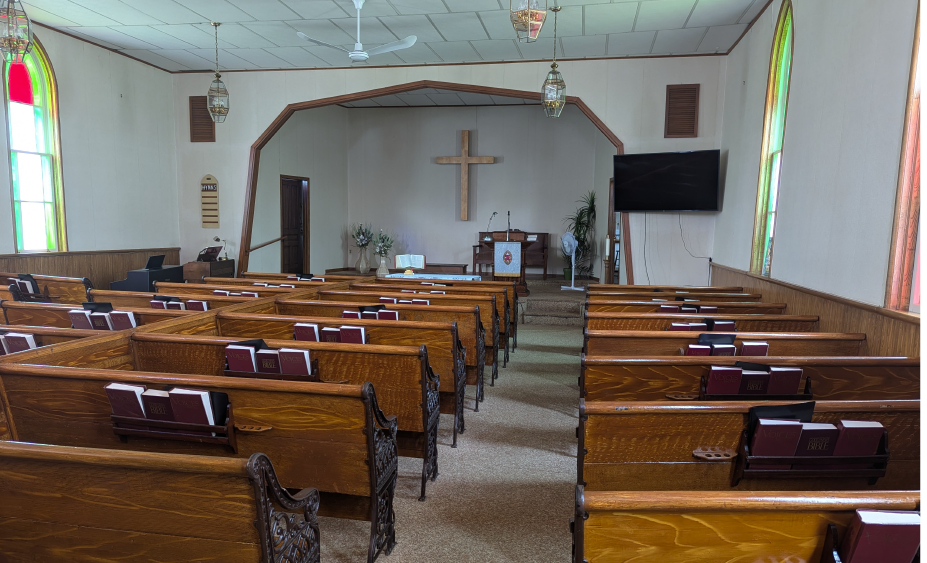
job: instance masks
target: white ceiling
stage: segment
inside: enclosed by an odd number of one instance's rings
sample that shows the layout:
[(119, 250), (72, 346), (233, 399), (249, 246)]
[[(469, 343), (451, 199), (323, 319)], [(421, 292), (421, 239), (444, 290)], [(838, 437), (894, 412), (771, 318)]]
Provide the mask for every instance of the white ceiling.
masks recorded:
[[(33, 20), (170, 71), (200, 71), (214, 68), (215, 46), (211, 20), (223, 23), (219, 30), (219, 67), (229, 70), (337, 67), (353, 66), (345, 53), (298, 39), (296, 31), (353, 50), (357, 14), (351, 0), (27, 0), (22, 3)], [(582, 58), (724, 53), (728, 51), (767, 4), (766, 0), (558, 0), (563, 9), (558, 16), (558, 58)], [(366, 49), (415, 34), (419, 41), (410, 49), (374, 56), (365, 65), (437, 64), (488, 61), (492, 62), (549, 59), (553, 51), (553, 12), (549, 14), (537, 43), (518, 43), (508, 18), (509, 0), (367, 0), (361, 14), (361, 39)]]
[(534, 105), (539, 105), (541, 100), (483, 94), (427, 88), (397, 94), (359, 100), (338, 105), (349, 108), (396, 107), (462, 106)]

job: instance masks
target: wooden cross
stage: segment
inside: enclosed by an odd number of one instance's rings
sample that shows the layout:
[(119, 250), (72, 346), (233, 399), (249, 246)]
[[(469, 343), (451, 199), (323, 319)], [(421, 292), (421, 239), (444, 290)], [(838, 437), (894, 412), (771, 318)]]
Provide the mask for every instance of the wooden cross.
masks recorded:
[(462, 130), (461, 155), (452, 157), (437, 157), (436, 164), (460, 164), (461, 208), (461, 221), (468, 221), (469, 177), (469, 164), (489, 164), (494, 163), (494, 157), (480, 157), (470, 156), (469, 151), (469, 130)]

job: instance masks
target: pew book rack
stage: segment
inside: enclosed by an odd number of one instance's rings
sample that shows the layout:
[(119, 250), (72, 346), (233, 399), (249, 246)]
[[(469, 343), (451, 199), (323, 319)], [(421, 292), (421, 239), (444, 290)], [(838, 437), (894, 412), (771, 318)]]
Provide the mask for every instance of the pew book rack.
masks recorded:
[(839, 550), (838, 533), (836, 527), (832, 522), (827, 527), (821, 556), (820, 563), (842, 563), (842, 559), (840, 557), (838, 552)]
[(52, 301), (47, 284), (42, 293), (30, 293), (22, 291), (17, 284), (9, 284), (9, 290), (15, 301), (26, 302), (51, 303)]
[(706, 392), (707, 388), (707, 376), (703, 375), (701, 378), (698, 400), (705, 401), (742, 401), (746, 398), (753, 400), (809, 401), (813, 400), (810, 377), (806, 377), (804, 389), (803, 393), (793, 394), (735, 394), (731, 395), (709, 394)]
[(310, 360), (310, 376), (259, 372), (242, 372), (225, 369), (224, 376), (258, 379), (267, 379), (287, 381), (310, 382), (322, 382), (320, 378), (319, 363), (317, 358)]
[[(127, 443), (130, 436), (202, 443), (208, 443), (225, 445), (231, 448), (234, 453), (238, 453), (232, 405), (228, 404), (226, 422), (221, 425), (198, 424), (167, 421), (160, 421), (143, 418), (111, 415), (114, 433), (119, 436), (122, 442)], [(146, 426), (147, 430), (135, 428), (127, 428), (123, 425)], [(209, 434), (197, 434), (204, 432)]]
[[(749, 478), (782, 479), (821, 478), (866, 478), (870, 486), (875, 484), (878, 479), (885, 476), (890, 455), (887, 446), (887, 430), (883, 435), (875, 455), (867, 456), (751, 456), (749, 447), (750, 439), (746, 429), (742, 433), (737, 456), (731, 472), (731, 486), (736, 487), (742, 479)], [(775, 465), (789, 465), (790, 469), (749, 469), (750, 464)], [(816, 466), (865, 465), (869, 468), (855, 468), (837, 469)]]

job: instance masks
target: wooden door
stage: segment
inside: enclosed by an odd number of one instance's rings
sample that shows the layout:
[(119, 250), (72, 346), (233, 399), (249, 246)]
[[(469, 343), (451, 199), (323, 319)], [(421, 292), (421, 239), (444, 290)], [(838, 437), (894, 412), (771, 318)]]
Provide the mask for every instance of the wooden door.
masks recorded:
[(308, 194), (309, 185), (308, 179), (298, 178), (281, 177), (280, 213), (281, 221), (281, 255), (281, 273), (295, 273), (300, 274), (308, 272), (308, 219), (309, 215)]

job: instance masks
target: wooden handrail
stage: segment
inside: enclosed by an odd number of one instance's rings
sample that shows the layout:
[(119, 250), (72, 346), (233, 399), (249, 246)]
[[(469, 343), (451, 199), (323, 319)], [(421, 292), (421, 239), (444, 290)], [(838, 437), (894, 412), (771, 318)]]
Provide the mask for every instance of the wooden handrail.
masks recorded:
[(289, 235), (284, 235), (280, 237), (261, 244), (256, 246), (249, 249), (249, 253), (269, 245), (281, 241)]

